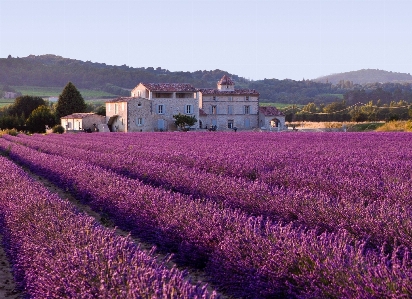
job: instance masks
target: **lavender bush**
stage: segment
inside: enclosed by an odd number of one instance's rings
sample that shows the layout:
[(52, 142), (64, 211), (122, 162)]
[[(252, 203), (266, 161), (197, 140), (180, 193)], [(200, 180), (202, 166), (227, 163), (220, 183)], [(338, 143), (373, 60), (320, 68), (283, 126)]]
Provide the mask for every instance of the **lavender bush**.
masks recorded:
[[(57, 148), (60, 143), (69, 150), (46, 155), (40, 151), (52, 152), (51, 147), (41, 146), (44, 137), (6, 138), (16, 143), (0, 140), (0, 147), (14, 159), (29, 166), (32, 170), (47, 176), (62, 186), (73, 190), (93, 207), (111, 214), (119, 225), (126, 225), (137, 233), (146, 235), (176, 249), (180, 255), (190, 259), (204, 258), (207, 264), (206, 269), (212, 279), (237, 297), (264, 298), (279, 297), (356, 297), (360, 298), (407, 297), (411, 295), (409, 242), (410, 234), (410, 211), (408, 207), (410, 163), (398, 163), (396, 159), (410, 157), (410, 151), (401, 148), (388, 160), (375, 147), (378, 139), (392, 142), (386, 148), (399, 146), (410, 135), (353, 135), (352, 148), (347, 145), (350, 140), (342, 134), (333, 134), (319, 146), (314, 141), (325, 135), (237, 134), (235, 138), (228, 134), (214, 135), (216, 142), (208, 141), (218, 149), (201, 157), (201, 146), (210, 134), (192, 134), (183, 137), (179, 134), (102, 134), (88, 140), (86, 134), (52, 137), (47, 140)], [(189, 192), (177, 193), (144, 184), (131, 175), (134, 164), (145, 157), (150, 157), (150, 146), (156, 142), (147, 140), (149, 136), (154, 139), (163, 137), (163, 151), (152, 148), (154, 160), (162, 161), (164, 169), (178, 165), (180, 159), (186, 170), (191, 167), (201, 173), (215, 175), (222, 179), (221, 185), (210, 191), (204, 191), (202, 200)], [(298, 153), (300, 158), (286, 159), (287, 155), (273, 151), (268, 152), (266, 165), (259, 148), (275, 141), (288, 147), (293, 143), (297, 152), (298, 136), (306, 152), (313, 153), (311, 158), (304, 155), (304, 150)], [(249, 184), (264, 194), (261, 200), (253, 194), (231, 200), (226, 184), (235, 179), (240, 188)], [(223, 147), (231, 142), (239, 145), (239, 156), (246, 160), (223, 164)], [(122, 152), (130, 165), (121, 164), (123, 169), (119, 169), (120, 156), (116, 154), (104, 165), (105, 154)], [(69, 152), (76, 152), (76, 143), (89, 153), (87, 160)], [(272, 210), (271, 214), (259, 213), (266, 201)], [(177, 148), (183, 144), (186, 137), (189, 151), (185, 154)], [(243, 148), (256, 148), (255, 155), (242, 153)], [(362, 187), (362, 173), (371, 176)], [(345, 179), (335, 176), (335, 170), (338, 175), (353, 174)], [(345, 151), (354, 154), (343, 160)], [(245, 194), (241, 189), (231, 197)], [(368, 158), (372, 153), (377, 153), (377, 159)], [(293, 174), (281, 172), (282, 166)], [(404, 187), (393, 191), (388, 187)], [(90, 151), (93, 143), (96, 148), (95, 152)], [(192, 176), (194, 186), (198, 177)], [(338, 182), (337, 188), (331, 183)]]
[(217, 298), (216, 293), (208, 293), (205, 286), (194, 286), (189, 282), (185, 273), (174, 268), (168, 269), (163, 262), (157, 261), (152, 252), (146, 253), (127, 237), (120, 237), (112, 230), (105, 229), (96, 223), (92, 218), (78, 212), (72, 205), (46, 190), (43, 186), (35, 182), (12, 162), (0, 157), (1, 166), (0, 173), (0, 231), (4, 236), (5, 247), (12, 261), (14, 275), (18, 284), (27, 298)]

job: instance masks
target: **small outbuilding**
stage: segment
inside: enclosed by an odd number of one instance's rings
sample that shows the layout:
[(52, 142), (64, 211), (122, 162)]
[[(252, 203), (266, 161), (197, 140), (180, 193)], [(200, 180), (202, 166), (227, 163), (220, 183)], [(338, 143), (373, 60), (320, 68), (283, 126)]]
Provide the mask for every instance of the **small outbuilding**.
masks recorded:
[(84, 131), (88, 132), (99, 131), (105, 131), (105, 127), (107, 128), (105, 115), (103, 116), (93, 113), (75, 113), (68, 115), (61, 118), (61, 124), (66, 131), (67, 132), (75, 132)]
[(285, 125), (285, 115), (275, 107), (259, 107), (259, 122), (260, 128), (263, 130), (274, 131), (280, 131), (288, 129)]

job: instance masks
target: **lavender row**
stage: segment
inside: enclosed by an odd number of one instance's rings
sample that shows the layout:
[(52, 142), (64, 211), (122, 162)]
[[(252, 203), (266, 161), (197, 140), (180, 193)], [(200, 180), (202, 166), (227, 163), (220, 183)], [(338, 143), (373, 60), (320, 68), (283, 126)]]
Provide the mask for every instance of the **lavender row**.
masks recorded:
[[(99, 139), (97, 135), (87, 139), (79, 133), (80, 137), (71, 134), (66, 138), (50, 136), (22, 137), (7, 137), (10, 141), (19, 142), (41, 151), (88, 162), (149, 183), (196, 197), (205, 198), (232, 208), (238, 208), (252, 215), (269, 217), (270, 219), (297, 223), (308, 227), (331, 231), (345, 229), (358, 239), (366, 240), (374, 246), (397, 242), (412, 248), (412, 211), (408, 203), (411, 199), (411, 182), (409, 178), (412, 171), (411, 159), (401, 160), (376, 157), (360, 161), (350, 160), (340, 162), (313, 157), (310, 164), (303, 161), (308, 157), (302, 157), (303, 163), (284, 164), (285, 172), (274, 177), (270, 172), (255, 181), (211, 173), (173, 164), (168, 164), (150, 160), (144, 160), (133, 151), (119, 153), (120, 149), (111, 154), (105, 152), (109, 148), (114, 149), (113, 145), (105, 147), (97, 145), (94, 151), (75, 148), (76, 141), (81, 140), (82, 144), (108, 142), (106, 136)], [(129, 148), (133, 143), (126, 147), (126, 141), (121, 139), (124, 147)], [(363, 135), (364, 140), (375, 136)], [(166, 148), (162, 151), (167, 152), (169, 143), (165, 142)], [(56, 142), (64, 140), (64, 146)], [(348, 179), (348, 171), (352, 175)], [(402, 155), (407, 156), (406, 150)], [(386, 167), (381, 166), (386, 162)]]
[(4, 236), (6, 246), (13, 263), (13, 272), (20, 287), (28, 298), (194, 298), (217, 298), (216, 293), (209, 294), (204, 286), (192, 286), (183, 273), (175, 268), (167, 269), (163, 263), (156, 261), (156, 257), (151, 253), (145, 253), (128, 238), (117, 236), (113, 230), (105, 229), (97, 224), (92, 218), (79, 213), (69, 203), (62, 200), (56, 195), (51, 193), (30, 178), (14, 164), (4, 158), (0, 158), (1, 167), (0, 172), (0, 231)]
[(32, 170), (47, 176), (63, 186), (73, 189), (96, 209), (100, 209), (112, 215), (118, 225), (126, 225), (136, 232), (154, 238), (160, 243), (175, 248), (180, 256), (197, 261), (201, 258), (205, 259), (207, 272), (216, 283), (236, 297), (261, 298), (271, 298), (275, 296), (285, 296), (301, 298), (312, 297), (347, 297), (370, 298), (412, 296), (410, 252), (402, 246), (396, 248), (391, 255), (386, 254), (384, 246), (381, 253), (365, 248), (365, 243), (355, 240), (344, 231), (338, 231), (334, 234), (324, 233), (319, 235), (316, 231), (297, 228), (292, 224), (284, 226), (259, 218), (249, 217), (240, 211), (234, 211), (206, 201), (189, 199), (189, 197), (144, 185), (139, 182), (81, 161), (46, 154), (0, 139), (0, 145), (3, 150), (7, 150), (11, 157), (29, 166)]
[[(411, 149), (405, 146), (412, 138), (411, 134), (403, 133), (387, 134), (383, 133), (351, 134), (336, 133), (326, 134), (309, 133), (299, 134), (258, 134), (254, 133), (232, 134), (224, 133), (208, 134), (201, 133), (179, 134), (148, 134), (128, 134), (126, 138), (121, 134), (101, 134), (92, 138), (86, 134), (68, 135), (58, 135), (43, 137), (37, 135), (36, 137), (51, 139), (79, 148), (103, 151), (110, 153), (115, 151), (122, 154), (133, 152), (134, 155), (143, 159), (152, 159), (170, 164), (174, 163), (212, 172), (248, 177), (252, 175), (259, 177), (266, 173), (276, 172), (285, 173), (282, 169), (290, 164), (310, 166), (313, 162), (321, 161), (340, 162), (375, 168), (374, 161), (379, 162), (382, 169), (386, 166), (386, 162), (405, 160), (412, 157)], [(327, 163), (321, 170), (326, 170), (335, 163)], [(346, 169), (349, 176), (352, 169)], [(310, 170), (308, 174), (314, 173)]]

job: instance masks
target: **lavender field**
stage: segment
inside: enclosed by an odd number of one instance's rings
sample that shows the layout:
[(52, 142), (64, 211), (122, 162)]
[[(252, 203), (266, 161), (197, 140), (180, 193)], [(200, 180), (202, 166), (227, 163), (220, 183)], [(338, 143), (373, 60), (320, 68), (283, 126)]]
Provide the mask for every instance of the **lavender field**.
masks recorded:
[[(0, 151), (12, 161), (53, 182), (98, 212), (106, 215), (119, 227), (157, 247), (161, 252), (173, 254), (178, 266), (199, 270), (218, 292), (229, 298), (408, 298), (412, 296), (412, 210), (411, 205), (412, 177), (412, 135), (407, 133), (199, 133), (134, 133), (64, 134), (3, 136), (0, 140)], [(6, 249), (16, 268), (15, 279), (34, 298), (41, 298), (40, 294), (51, 294), (49, 298), (57, 298), (53, 292), (82, 292), (91, 284), (92, 295), (84, 291), (85, 298), (183, 298), (215, 298), (217, 293), (207, 291), (204, 286), (193, 286), (186, 279), (184, 273), (153, 262), (153, 252), (148, 254), (149, 266), (137, 267), (132, 257), (142, 254), (138, 246), (94, 224), (85, 228), (78, 224), (79, 212), (57, 212), (54, 219), (51, 211), (45, 208), (54, 200), (69, 210), (68, 205), (45, 191), (28, 193), (21, 191), (33, 185), (16, 166), (5, 161), (2, 171), (2, 198), (6, 198), (0, 204), (0, 218)], [(140, 275), (152, 278), (145, 290), (152, 293), (145, 297), (130, 293), (139, 286), (132, 280)], [(112, 255), (131, 255), (128, 265), (112, 264), (113, 273), (105, 271), (117, 258)], [(63, 268), (74, 273), (51, 280)], [(39, 248), (39, 262), (31, 262), (34, 248)], [(107, 257), (91, 258), (96, 252), (109, 252)], [(87, 232), (69, 236), (65, 233), (75, 230)], [(17, 172), (19, 176), (6, 180), (7, 174)], [(86, 281), (90, 270), (93, 282)], [(23, 216), (24, 221), (11, 221)], [(32, 265), (48, 265), (33, 269)], [(56, 224), (46, 225), (49, 220)]]

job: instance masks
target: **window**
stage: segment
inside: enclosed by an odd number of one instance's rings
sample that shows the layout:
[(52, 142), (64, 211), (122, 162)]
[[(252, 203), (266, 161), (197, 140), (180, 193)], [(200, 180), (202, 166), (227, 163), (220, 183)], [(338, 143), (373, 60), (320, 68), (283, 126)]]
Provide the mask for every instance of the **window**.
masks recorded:
[(141, 91), (139, 89), (137, 92), (137, 96), (140, 97), (141, 97)]
[(216, 96), (213, 96), (213, 100), (216, 101)]
[(139, 102), (138, 104), (138, 108), (141, 108), (142, 106), (143, 105)]
[(250, 106), (249, 105), (245, 105), (244, 108), (244, 114), (250, 114)]
[(139, 117), (136, 119), (136, 125), (138, 126), (142, 126), (143, 124), (143, 118)]
[(231, 114), (233, 114), (233, 105), (228, 105), (228, 112), (229, 116)]
[(234, 127), (234, 121), (232, 120), (228, 120), (228, 127), (229, 129), (233, 129)]
[(231, 96), (229, 96), (228, 99), (228, 101), (233, 101), (233, 97)]
[(193, 112), (193, 105), (186, 105), (185, 108), (185, 113), (188, 114), (192, 114)]
[(160, 114), (164, 114), (164, 109), (165, 111), (163, 103), (162, 105), (158, 105), (157, 113)]
[(245, 99), (247, 101), (249, 101), (249, 96), (246, 96)]
[(211, 106), (211, 114), (217, 114), (217, 107), (218, 106), (215, 105)]

